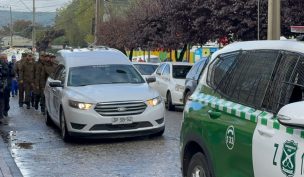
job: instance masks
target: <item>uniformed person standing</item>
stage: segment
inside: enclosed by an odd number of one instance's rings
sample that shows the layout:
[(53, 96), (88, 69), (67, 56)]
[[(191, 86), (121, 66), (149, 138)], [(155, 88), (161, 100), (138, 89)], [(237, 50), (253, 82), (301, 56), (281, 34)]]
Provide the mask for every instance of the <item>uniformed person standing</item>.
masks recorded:
[(22, 65), (20, 72), (20, 82), (23, 83), (25, 91), (25, 104), (27, 105), (27, 109), (30, 109), (31, 95), (32, 90), (33, 92), (34, 85), (35, 79), (34, 81), (35, 64), (33, 59), (33, 55), (30, 53), (29, 53), (26, 58), (26, 60)]
[(8, 112), (10, 108), (10, 103), (9, 105), (10, 99), (10, 94), (12, 86), (12, 81), (15, 76), (14, 68), (14, 64), (12, 62), (8, 62), (7, 57), (7, 55), (3, 55), (4, 62), (6, 63), (8, 67), (8, 68), (7, 72), (8, 71), (7, 75), (6, 79), (7, 77), (7, 84), (4, 91), (4, 110), (3, 114), (4, 116), (8, 116)]
[(41, 111), (44, 112), (45, 108), (44, 109), (44, 104), (42, 103), (42, 99), (44, 102), (44, 95), (45, 79), (42, 74), (45, 61), (45, 54), (43, 53), (41, 53), (39, 59), (35, 64), (35, 109), (38, 110), (38, 106), (40, 101)]
[(23, 63), (26, 61), (27, 53), (22, 53), (22, 55), (21, 60), (17, 61), (15, 67), (15, 72), (17, 77), (19, 90), (19, 107), (23, 107), (24, 101), (24, 85), (25, 84), (21, 83), (20, 77), (20, 73)]
[(56, 57), (55, 56), (50, 54), (46, 54), (44, 59), (43, 71), (42, 71), (40, 84), (42, 87), (41, 104), (41, 110), (44, 115), (45, 113), (45, 103), (44, 88), (48, 77), (52, 76), (54, 74), (56, 67), (57, 69), (57, 64), (55, 62)]
[(5, 101), (5, 94), (4, 96), (6, 86), (7, 86), (8, 67), (7, 63), (4, 60), (6, 59), (6, 55), (2, 54), (0, 54), (0, 119), (4, 118)]

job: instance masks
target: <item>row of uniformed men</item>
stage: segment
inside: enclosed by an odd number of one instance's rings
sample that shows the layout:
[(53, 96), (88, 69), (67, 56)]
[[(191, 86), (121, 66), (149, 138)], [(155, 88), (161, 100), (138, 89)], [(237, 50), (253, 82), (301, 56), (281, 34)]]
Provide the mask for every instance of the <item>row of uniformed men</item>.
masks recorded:
[(42, 113), (45, 114), (45, 105), (44, 88), (48, 77), (52, 75), (55, 71), (57, 65), (55, 61), (56, 57), (53, 55), (45, 53), (41, 53), (37, 62), (35, 60), (32, 53), (23, 53), (21, 60), (17, 61), (15, 68), (15, 72), (18, 78), (19, 90), (19, 107), (23, 107), (23, 104), (26, 104), (28, 110), (32, 106), (37, 110), (40, 103)]

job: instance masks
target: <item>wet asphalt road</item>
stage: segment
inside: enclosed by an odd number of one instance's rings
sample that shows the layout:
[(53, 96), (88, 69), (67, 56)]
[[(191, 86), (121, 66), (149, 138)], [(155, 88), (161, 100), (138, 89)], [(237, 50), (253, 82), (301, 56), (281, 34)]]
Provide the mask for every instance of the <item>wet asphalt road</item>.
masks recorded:
[(145, 137), (110, 140), (78, 140), (71, 143), (64, 143), (60, 137), (59, 130), (54, 127), (47, 127), (44, 122), (44, 119), (40, 112), (33, 109), (18, 108), (17, 97), (11, 99), (11, 109), (9, 113), (9, 117), (5, 119), (0, 127), (1, 134), (10, 151), (13, 158), (20, 170), (23, 176), (57, 176), (55, 177), (69, 176), (73, 177), (80, 176), (91, 177), (89, 176), (112, 177), (180, 177), (179, 142), (180, 127), (182, 116), (182, 109), (172, 112), (166, 112), (166, 130), (163, 137), (153, 138)]

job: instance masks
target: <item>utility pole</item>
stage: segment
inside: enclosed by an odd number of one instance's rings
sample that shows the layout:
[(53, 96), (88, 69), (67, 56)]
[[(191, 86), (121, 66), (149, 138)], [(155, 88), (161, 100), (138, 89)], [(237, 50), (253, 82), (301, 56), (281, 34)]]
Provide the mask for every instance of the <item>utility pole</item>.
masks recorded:
[(10, 45), (11, 49), (13, 46), (13, 25), (12, 14), (12, 10), (10, 5), (10, 41), (11, 39)]
[(257, 24), (257, 29), (258, 27), (257, 32), (257, 39), (260, 40), (260, 0), (256, 0), (258, 1), (258, 6), (257, 4), (258, 8), (257, 6), (258, 11), (257, 15), (258, 13)]
[(98, 40), (98, 29), (100, 25), (101, 19), (101, 13), (100, 11), (101, 5), (100, 1), (102, 0), (96, 0), (95, 9), (95, 28), (94, 35), (95, 39), (94, 40), (94, 44), (96, 44)]
[(281, 35), (281, 0), (268, 0), (268, 26), (267, 39), (270, 40), (279, 40)]
[(36, 23), (35, 20), (35, 12), (36, 14), (35, 9), (35, 0), (33, 0), (33, 15), (32, 28), (33, 26), (32, 35), (32, 50), (35, 50), (36, 37), (36, 33), (35, 24)]

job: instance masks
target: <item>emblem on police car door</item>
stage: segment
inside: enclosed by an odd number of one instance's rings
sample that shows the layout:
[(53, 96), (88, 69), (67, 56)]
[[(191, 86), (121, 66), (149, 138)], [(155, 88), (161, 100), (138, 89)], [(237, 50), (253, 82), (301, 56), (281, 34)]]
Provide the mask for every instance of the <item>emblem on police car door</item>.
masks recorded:
[(286, 141), (283, 146), (283, 149), (281, 159), (281, 169), (284, 174), (288, 177), (293, 177), (295, 173), (296, 165), (295, 161), (296, 159), (296, 153), (298, 148), (298, 144), (297, 144), (293, 141)]
[(226, 145), (229, 150), (232, 150), (234, 146), (235, 140), (235, 133), (234, 128), (233, 126), (229, 126), (227, 129), (226, 134)]

